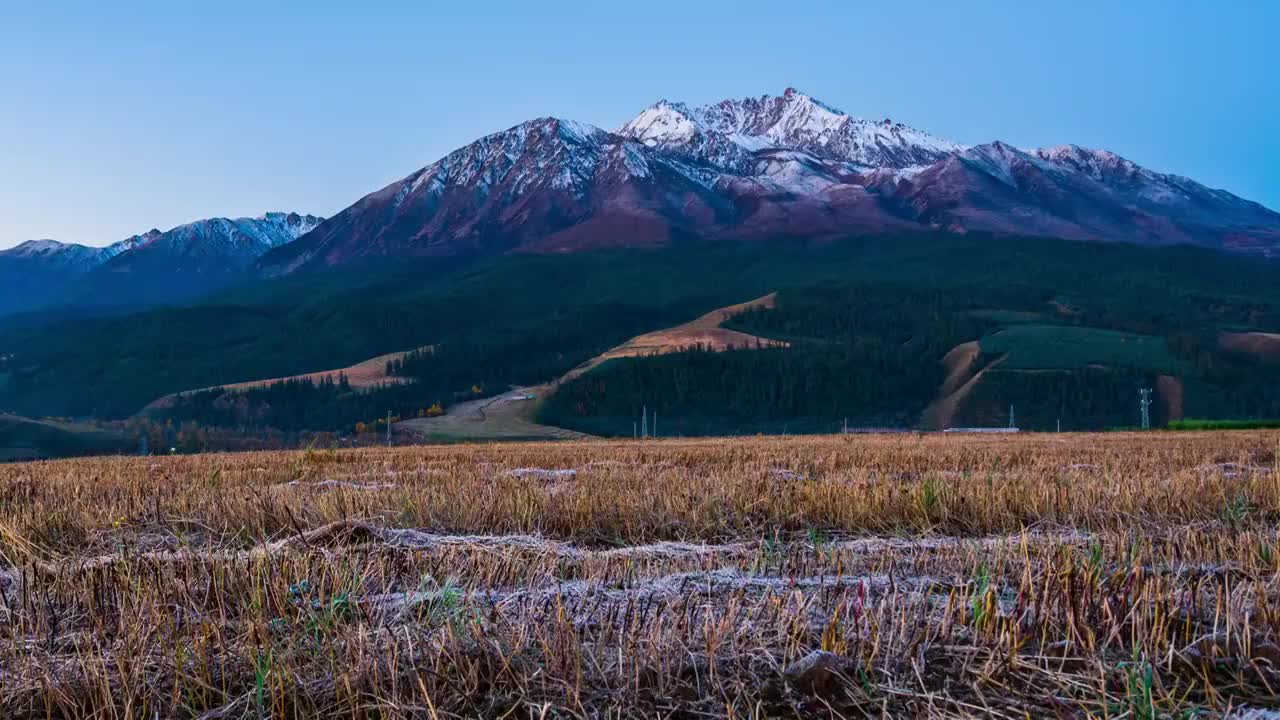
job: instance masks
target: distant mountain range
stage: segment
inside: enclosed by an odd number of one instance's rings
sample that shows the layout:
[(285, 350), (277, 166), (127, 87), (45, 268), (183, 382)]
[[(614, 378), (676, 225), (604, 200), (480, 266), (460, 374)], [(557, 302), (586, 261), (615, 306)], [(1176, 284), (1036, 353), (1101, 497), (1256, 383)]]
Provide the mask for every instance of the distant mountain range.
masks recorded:
[(153, 230), (101, 249), (38, 239), (0, 253), (0, 314), (58, 306), (135, 306), (183, 301), (240, 280), (341, 267), (360, 262), (493, 255), (513, 252), (558, 253), (603, 248), (662, 247), (680, 243), (799, 238), (807, 240), (928, 231), (970, 232), (1161, 245), (1189, 244), (1270, 258), (1280, 255), (1280, 213), (1179, 176), (1150, 171), (1113, 153), (1070, 145), (1021, 150), (1000, 141), (965, 147), (890, 120), (857, 119), (792, 88), (781, 95), (721, 102), (697, 108), (661, 100), (613, 132), (574, 121), (544, 117), (483, 138), (363, 198), (328, 220), (294, 213), (270, 213), (258, 218), (202, 220), (164, 232)]
[(53, 306), (130, 306), (190, 299), (242, 278), (257, 258), (269, 250), (287, 244), (317, 227), (322, 218), (294, 213), (269, 212), (257, 218), (214, 218), (192, 222), (164, 232), (154, 229), (102, 248), (48, 240), (29, 241), (0, 252), (0, 313), (19, 312)]
[(966, 147), (889, 120), (859, 120), (791, 88), (779, 96), (723, 102), (696, 108), (662, 100), (614, 132), (565, 119), (541, 118), (481, 139), (360, 200), (299, 240), (266, 253), (257, 264), (265, 276), (336, 266), (363, 259), (511, 252), (564, 252), (603, 247), (660, 246), (694, 239), (719, 241), (785, 237), (815, 238), (925, 230), (971, 231), (1150, 244), (1191, 244), (1270, 257), (1280, 254), (1280, 213), (1179, 176), (1153, 172), (1110, 152), (1071, 145), (1026, 150), (998, 142)]

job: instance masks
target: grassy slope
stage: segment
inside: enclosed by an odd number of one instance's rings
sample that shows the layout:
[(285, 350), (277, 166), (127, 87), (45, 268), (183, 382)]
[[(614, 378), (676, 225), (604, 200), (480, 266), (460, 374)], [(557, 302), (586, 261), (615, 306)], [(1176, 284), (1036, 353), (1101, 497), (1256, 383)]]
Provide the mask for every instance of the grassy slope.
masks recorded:
[(1164, 338), (1086, 327), (1032, 324), (1015, 324), (981, 339), (981, 352), (987, 356), (1007, 356), (1003, 366), (1007, 370), (1043, 370), (1072, 369), (1092, 365), (1115, 365), (1175, 373), (1187, 371), (1186, 364), (1171, 354)]
[(657, 356), (679, 352), (696, 346), (720, 352), (736, 348), (787, 347), (789, 343), (757, 336), (722, 326), (736, 316), (750, 309), (773, 308), (776, 303), (776, 292), (762, 297), (713, 310), (685, 323), (639, 335), (586, 361), (556, 380), (556, 384), (568, 382), (587, 373), (607, 361), (620, 358)]

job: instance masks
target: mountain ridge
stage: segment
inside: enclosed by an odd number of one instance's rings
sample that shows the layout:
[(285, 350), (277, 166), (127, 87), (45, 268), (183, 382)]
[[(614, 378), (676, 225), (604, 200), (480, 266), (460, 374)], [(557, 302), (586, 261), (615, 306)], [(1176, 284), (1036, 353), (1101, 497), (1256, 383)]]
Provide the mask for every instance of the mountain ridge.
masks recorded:
[(1101, 241), (1124, 240), (1148, 244), (1190, 244), (1269, 257), (1280, 255), (1280, 214), (1223, 190), (1213, 190), (1185, 177), (1152, 171), (1111, 152), (1067, 145), (1021, 150), (998, 140), (968, 147), (891, 120), (869, 121), (854, 117), (791, 87), (780, 95), (724, 101), (697, 107), (667, 100), (657, 101), (615, 131), (561, 118), (538, 118), (483, 137), (355, 202), (300, 241), (265, 253), (255, 264), (260, 275), (271, 277), (380, 257), (422, 257), (514, 252), (566, 252), (603, 247), (662, 246), (689, 240), (749, 240), (767, 237), (830, 237), (918, 230), (975, 231)]
[(963, 145), (889, 119), (865, 121), (791, 87), (781, 93), (695, 106), (661, 99), (613, 131), (563, 118), (541, 117), (483, 137), (364, 197), (329, 219), (294, 213), (268, 213), (256, 218), (208, 218), (164, 231), (153, 229), (102, 248), (46, 240), (30, 241), (0, 253), (1, 314), (54, 306), (137, 305), (183, 301), (232, 283), (345, 266), (356, 262), (482, 256), (514, 252), (561, 253), (615, 247), (661, 247), (690, 242), (742, 242), (768, 238), (829, 239), (941, 230), (1161, 245), (1190, 244), (1270, 258), (1280, 256), (1280, 213), (1176, 174), (1151, 171), (1113, 152), (1069, 144), (1023, 149), (1000, 141)]
[(322, 218), (295, 213), (269, 212), (255, 218), (206, 218), (163, 231), (154, 228), (101, 248), (52, 240), (31, 240), (0, 252), (0, 286), (8, 291), (0, 294), (0, 313), (27, 311), (63, 305), (94, 306), (176, 301), (190, 298), (238, 278), (261, 253), (295, 240), (318, 225)]

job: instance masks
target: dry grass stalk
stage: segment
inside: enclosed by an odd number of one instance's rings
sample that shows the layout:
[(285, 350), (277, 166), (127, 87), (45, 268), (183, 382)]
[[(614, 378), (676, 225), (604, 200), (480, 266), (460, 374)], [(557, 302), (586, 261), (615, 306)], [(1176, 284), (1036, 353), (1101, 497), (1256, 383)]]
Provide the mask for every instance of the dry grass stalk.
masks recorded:
[[(1256, 711), (1280, 697), (1280, 478), (1276, 432), (1230, 434), (985, 437), (762, 438), (744, 441), (589, 442), (67, 461), (0, 467), (0, 716), (17, 718), (495, 717), (1032, 716), (1154, 717)], [(543, 477), (529, 468), (576, 471)]]

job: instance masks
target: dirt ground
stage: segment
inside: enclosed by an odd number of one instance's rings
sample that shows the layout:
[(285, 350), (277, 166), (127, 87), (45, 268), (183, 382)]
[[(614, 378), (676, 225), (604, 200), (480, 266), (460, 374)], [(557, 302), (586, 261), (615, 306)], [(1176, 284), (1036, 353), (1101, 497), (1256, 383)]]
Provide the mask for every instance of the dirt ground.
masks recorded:
[(408, 430), (432, 440), (521, 440), (544, 439), (578, 439), (590, 436), (570, 430), (536, 423), (533, 419), (538, 403), (550, 392), (554, 390), (554, 383), (538, 386), (515, 388), (498, 396), (469, 401), (451, 406), (445, 415), (439, 417), (410, 419), (396, 424), (396, 428)]

